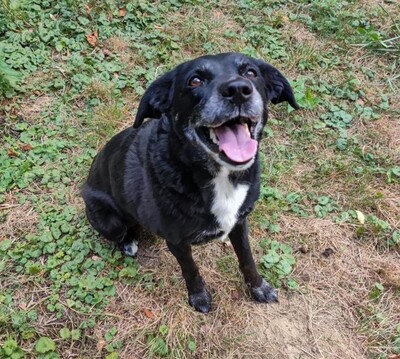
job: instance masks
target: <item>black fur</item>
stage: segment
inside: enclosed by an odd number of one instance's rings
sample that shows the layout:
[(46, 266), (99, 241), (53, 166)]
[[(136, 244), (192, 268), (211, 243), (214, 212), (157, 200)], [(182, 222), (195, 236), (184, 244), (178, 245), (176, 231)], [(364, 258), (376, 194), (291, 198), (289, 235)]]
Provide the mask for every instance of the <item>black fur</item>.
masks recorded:
[[(247, 215), (251, 212), (259, 195), (260, 167), (257, 155), (247, 163), (236, 163), (217, 151), (208, 148), (201, 139), (200, 129), (214, 127), (239, 116), (255, 118), (252, 137), (260, 141), (263, 127), (267, 120), (267, 103), (288, 101), (294, 108), (298, 108), (289, 83), (278, 70), (262, 61), (253, 59), (240, 54), (230, 53), (203, 57), (182, 64), (152, 83), (141, 100), (134, 125), (113, 137), (100, 152), (93, 162), (88, 179), (82, 190), (88, 220), (100, 234), (121, 247), (137, 240), (138, 226), (142, 227), (166, 239), (169, 248), (180, 264), (189, 294), (189, 302), (197, 311), (208, 312), (211, 306), (211, 298), (191, 254), (191, 245), (207, 241), (223, 234), (217, 219), (211, 210), (215, 196), (212, 182), (223, 166), (229, 169), (229, 180), (235, 187), (242, 183), (250, 186), (236, 217), (236, 223), (228, 234), (239, 260), (240, 267), (255, 299), (264, 302), (277, 301), (276, 291), (261, 278), (256, 269), (248, 241)], [(195, 76), (203, 80), (199, 87), (192, 86), (190, 80)], [(253, 109), (261, 101), (261, 111)], [(249, 70), (256, 73), (255, 78)]]

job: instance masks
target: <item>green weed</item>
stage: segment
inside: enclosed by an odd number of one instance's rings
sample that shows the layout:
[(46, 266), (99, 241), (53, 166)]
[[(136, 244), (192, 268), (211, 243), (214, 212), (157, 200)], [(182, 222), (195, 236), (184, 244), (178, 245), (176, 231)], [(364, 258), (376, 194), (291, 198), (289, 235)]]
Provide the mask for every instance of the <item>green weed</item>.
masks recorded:
[(165, 341), (165, 336), (168, 334), (169, 330), (168, 326), (167, 326), (163, 324), (159, 327), (158, 332), (155, 336), (151, 334), (147, 336), (147, 343), (149, 347), (151, 352), (161, 357), (165, 357), (169, 356), (170, 350), (168, 346)]
[(15, 91), (18, 87), (18, 83), (21, 79), (21, 74), (10, 67), (5, 63), (0, 55), (0, 99), (3, 97), (11, 98), (15, 93)]
[(0, 352), (4, 358), (9, 358), (18, 359), (26, 357), (23, 351), (18, 345), (18, 344), (14, 339), (10, 337), (4, 343), (0, 348)]
[(269, 239), (266, 239), (259, 243), (264, 253), (260, 260), (260, 269), (263, 276), (275, 287), (279, 287), (284, 286), (290, 289), (297, 289), (297, 282), (290, 275), (292, 272), (296, 261), (291, 247), (285, 244)]

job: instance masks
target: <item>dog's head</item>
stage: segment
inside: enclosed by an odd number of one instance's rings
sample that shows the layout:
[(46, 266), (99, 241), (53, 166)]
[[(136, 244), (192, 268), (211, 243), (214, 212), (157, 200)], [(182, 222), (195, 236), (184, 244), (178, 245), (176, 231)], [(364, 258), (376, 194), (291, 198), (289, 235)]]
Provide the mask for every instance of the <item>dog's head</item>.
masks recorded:
[(249, 167), (254, 161), (262, 131), (267, 119), (267, 105), (270, 101), (274, 104), (286, 101), (295, 109), (299, 107), (295, 100), (291, 86), (284, 76), (274, 67), (260, 60), (256, 60), (238, 53), (223, 54), (204, 56), (182, 64), (153, 82), (145, 93), (139, 105), (134, 127), (139, 127), (145, 118), (159, 118), (165, 114), (172, 122), (172, 126), (176, 133), (200, 148), (221, 165), (228, 167), (233, 170), (242, 170)]

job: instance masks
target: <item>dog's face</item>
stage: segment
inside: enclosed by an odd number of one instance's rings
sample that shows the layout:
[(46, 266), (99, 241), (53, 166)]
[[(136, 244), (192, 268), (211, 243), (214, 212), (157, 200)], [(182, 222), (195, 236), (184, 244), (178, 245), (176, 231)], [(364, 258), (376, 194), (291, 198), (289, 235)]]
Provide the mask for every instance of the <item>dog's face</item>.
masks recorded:
[(288, 82), (278, 70), (262, 61), (253, 59), (244, 55), (235, 53), (215, 55), (205, 56), (182, 64), (153, 82), (144, 95), (140, 103), (134, 126), (138, 128), (145, 118), (158, 118), (165, 114), (172, 121), (173, 127), (177, 134), (207, 153), (210, 158), (232, 170), (242, 170), (251, 166), (256, 155), (263, 128), (267, 119), (267, 102), (277, 103), (287, 101), (293, 108), (298, 108), (291, 88)]

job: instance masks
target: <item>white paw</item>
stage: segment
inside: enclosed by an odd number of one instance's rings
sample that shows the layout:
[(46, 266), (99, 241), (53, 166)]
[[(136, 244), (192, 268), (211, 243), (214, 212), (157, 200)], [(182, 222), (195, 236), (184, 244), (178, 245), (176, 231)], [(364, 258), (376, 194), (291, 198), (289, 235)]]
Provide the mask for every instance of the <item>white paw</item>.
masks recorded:
[(138, 249), (138, 242), (136, 241), (132, 241), (131, 243), (125, 244), (123, 245), (122, 250), (123, 251), (125, 255), (133, 257), (137, 253)]

